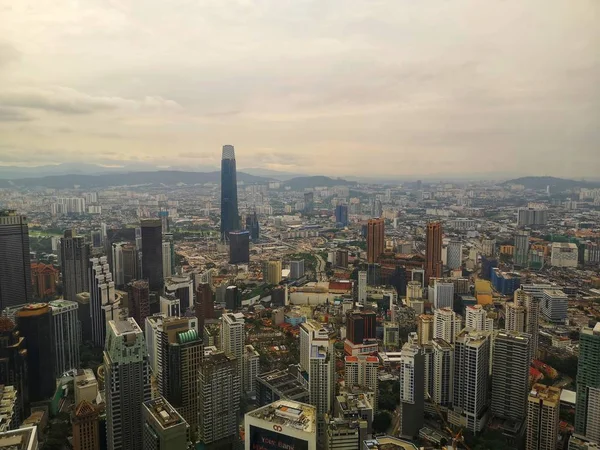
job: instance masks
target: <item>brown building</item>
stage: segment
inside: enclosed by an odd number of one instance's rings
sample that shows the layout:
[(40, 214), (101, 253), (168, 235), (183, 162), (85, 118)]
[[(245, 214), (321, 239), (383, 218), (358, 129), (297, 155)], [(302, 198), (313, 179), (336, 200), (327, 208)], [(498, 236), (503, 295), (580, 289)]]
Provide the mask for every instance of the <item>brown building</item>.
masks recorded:
[(375, 312), (367, 311), (363, 312), (353, 311), (348, 314), (346, 323), (347, 329), (347, 339), (356, 344), (363, 344), (364, 340), (376, 339), (376, 327), (377, 325)]
[(82, 400), (76, 408), (72, 417), (73, 431), (73, 446), (74, 450), (100, 450), (99, 419), (99, 413), (96, 407), (86, 400)]
[(147, 280), (137, 280), (129, 283), (129, 316), (135, 319), (135, 320), (142, 330), (145, 328), (145, 319), (150, 315), (149, 294), (149, 284)]
[(209, 283), (200, 283), (197, 288), (196, 294), (195, 313), (196, 317), (198, 320), (198, 329), (201, 336), (203, 335), (204, 325), (206, 320), (215, 318), (214, 315), (214, 295)]
[(426, 256), (425, 279), (426, 284), (428, 284), (430, 278), (442, 278), (442, 226), (440, 222), (431, 222), (427, 224), (426, 245)]
[[(367, 226), (367, 255), (368, 263), (375, 263), (384, 252), (385, 242), (385, 224), (384, 219), (380, 218), (376, 219), (369, 219)], [(441, 249), (440, 251), (440, 258), (441, 256)]]
[(33, 294), (35, 298), (42, 299), (55, 295), (56, 291), (56, 287), (59, 277), (59, 271), (51, 265), (47, 265), (42, 263), (31, 263), (31, 277), (33, 288)]

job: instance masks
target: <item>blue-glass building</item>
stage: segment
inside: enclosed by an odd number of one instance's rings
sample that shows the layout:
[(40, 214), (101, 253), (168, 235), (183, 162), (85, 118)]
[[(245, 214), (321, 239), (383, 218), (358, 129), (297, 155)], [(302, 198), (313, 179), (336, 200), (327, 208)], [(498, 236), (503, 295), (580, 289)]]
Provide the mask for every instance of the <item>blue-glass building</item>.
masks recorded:
[(237, 189), (236, 164), (234, 148), (232, 145), (224, 145), (222, 152), (221, 177), (221, 224), (220, 229), (222, 242), (228, 241), (230, 232), (235, 231), (240, 229), (239, 222), (238, 208)]
[(335, 211), (336, 224), (341, 225), (339, 226), (346, 227), (348, 224), (348, 206), (346, 205), (337, 205)]

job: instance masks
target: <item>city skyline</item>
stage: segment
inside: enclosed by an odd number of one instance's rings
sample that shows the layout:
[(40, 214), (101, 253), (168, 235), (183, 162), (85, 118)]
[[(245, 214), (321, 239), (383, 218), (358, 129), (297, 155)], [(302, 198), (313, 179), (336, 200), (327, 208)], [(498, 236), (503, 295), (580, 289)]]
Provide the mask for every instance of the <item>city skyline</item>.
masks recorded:
[[(176, 7), (156, 2), (144, 10), (126, 1), (79, 4), (58, 0), (52, 4), (35, 6), (35, 16), (24, 2), (0, 10), (5, 33), (0, 44), (0, 80), (5, 88), (0, 96), (1, 165), (27, 165), (66, 162), (100, 163), (111, 166), (129, 163), (176, 167), (218, 167), (218, 155), (213, 151), (225, 142), (236, 142), (240, 152), (239, 168), (260, 167), (288, 172), (323, 173), (339, 176), (361, 176), (366, 166), (373, 176), (516, 174), (549, 175), (568, 177), (593, 176), (599, 158), (596, 146), (598, 132), (592, 123), (598, 108), (599, 57), (595, 47), (598, 27), (594, 1), (582, 1), (577, 8), (537, 0), (518, 4), (498, 3), (484, 6), (469, 1), (422, 4), (385, 1), (377, 3), (356, 1), (351, 8), (337, 0), (327, 5), (244, 1), (225, 6), (217, 2), (182, 3)], [(374, 155), (386, 164), (370, 165)]]

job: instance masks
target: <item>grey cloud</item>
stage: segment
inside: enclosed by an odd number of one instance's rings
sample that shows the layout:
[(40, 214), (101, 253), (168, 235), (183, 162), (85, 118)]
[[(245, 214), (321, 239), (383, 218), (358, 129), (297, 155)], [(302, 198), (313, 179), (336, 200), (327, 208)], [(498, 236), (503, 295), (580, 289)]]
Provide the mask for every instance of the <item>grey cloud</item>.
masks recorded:
[(6, 66), (20, 58), (20, 53), (13, 45), (9, 43), (4, 41), (0, 41), (0, 68)]
[(29, 121), (33, 120), (33, 117), (16, 108), (0, 107), (0, 122), (20, 122)]

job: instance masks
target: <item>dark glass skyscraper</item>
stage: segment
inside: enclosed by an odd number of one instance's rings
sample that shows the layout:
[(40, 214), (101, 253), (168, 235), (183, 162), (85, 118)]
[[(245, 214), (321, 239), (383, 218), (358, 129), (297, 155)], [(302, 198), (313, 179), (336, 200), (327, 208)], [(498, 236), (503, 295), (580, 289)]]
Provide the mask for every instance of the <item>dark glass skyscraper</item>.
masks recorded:
[(31, 266), (27, 219), (12, 210), (0, 210), (0, 310), (10, 306), (15, 306), (30, 302), (32, 297)]
[(77, 294), (89, 291), (89, 279), (88, 268), (90, 256), (90, 249), (89, 244), (86, 244), (83, 236), (75, 236), (72, 230), (66, 230), (61, 241), (61, 268), (63, 284), (63, 290), (64, 298), (71, 301), (76, 301)]
[(150, 291), (156, 291), (161, 290), (163, 286), (163, 270), (162, 247), (162, 223), (160, 219), (146, 219), (141, 221), (142, 251), (142, 277), (148, 280)]
[(231, 145), (224, 145), (222, 152), (221, 179), (221, 240), (224, 242), (229, 240), (229, 232), (239, 230), (239, 218), (238, 211), (237, 188), (236, 165), (234, 147)]
[(245, 230), (246, 231), (240, 231), (230, 232), (229, 236), (230, 240), (230, 264), (241, 264), (249, 262), (249, 250), (250, 232)]
[(255, 242), (259, 240), (260, 231), (260, 227), (257, 216), (256, 212), (252, 212), (254, 213), (249, 215), (246, 218), (246, 230), (250, 232), (250, 237), (253, 242)]

